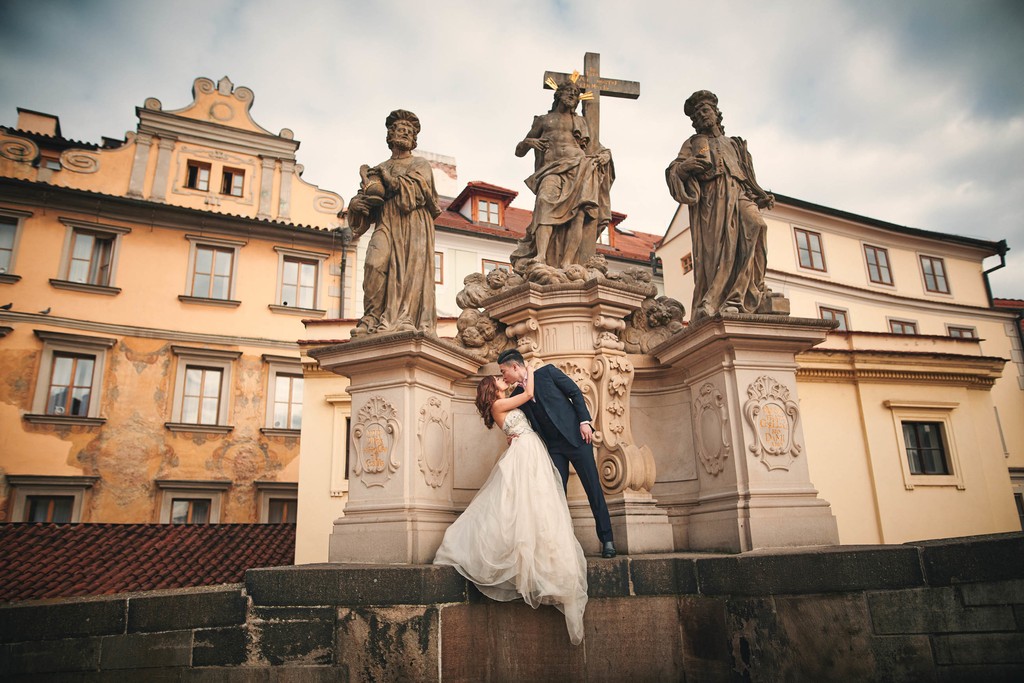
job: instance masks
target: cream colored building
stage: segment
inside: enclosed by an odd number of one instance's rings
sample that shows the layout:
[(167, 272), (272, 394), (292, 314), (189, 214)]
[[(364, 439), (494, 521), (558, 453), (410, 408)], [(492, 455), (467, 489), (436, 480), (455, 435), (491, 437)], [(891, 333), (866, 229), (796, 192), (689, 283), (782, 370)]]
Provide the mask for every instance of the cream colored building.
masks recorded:
[[(1007, 244), (903, 227), (777, 195), (776, 208), (764, 213), (768, 229), (768, 286), (790, 299), (793, 316), (835, 319), (840, 326), (824, 344), (798, 356), (798, 380), (811, 480), (832, 507), (843, 543), (896, 543), (913, 540), (1015, 530), (1020, 529), (1009, 472), (1024, 465), (1024, 361), (1019, 330), (1013, 312), (991, 306), (985, 269), (986, 258), (998, 268)], [(685, 206), (675, 216), (658, 251), (664, 263), (666, 290), (690, 307), (693, 293), (691, 235)]]
[(354, 301), (354, 275), (346, 291), (339, 278), (342, 248), (337, 232), (342, 198), (303, 180), (296, 155), (299, 145), (290, 130), (268, 132), (252, 120), (253, 92), (224, 78), (217, 82), (201, 77), (194, 82), (192, 103), (170, 111), (152, 97), (137, 109), (138, 127), (123, 139), (93, 145), (63, 138), (57, 116), (20, 109), (17, 124), (0, 128), (0, 413), (0, 509), (6, 521), (159, 522), (223, 522), (294, 521), (296, 506), (303, 381), (297, 339), (303, 335), (302, 319), (339, 315), (343, 293)]

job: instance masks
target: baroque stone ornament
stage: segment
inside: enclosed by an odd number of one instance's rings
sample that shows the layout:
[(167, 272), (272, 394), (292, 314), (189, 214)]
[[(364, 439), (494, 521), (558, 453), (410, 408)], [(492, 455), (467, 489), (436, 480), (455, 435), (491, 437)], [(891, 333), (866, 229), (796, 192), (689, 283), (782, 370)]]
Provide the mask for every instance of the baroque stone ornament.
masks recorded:
[(400, 467), (400, 463), (395, 459), (397, 442), (401, 429), (396, 408), (382, 397), (374, 396), (358, 410), (356, 422), (352, 427), (353, 473), (368, 487), (383, 486)]
[(729, 433), (728, 414), (722, 393), (711, 383), (707, 382), (700, 389), (694, 404), (693, 428), (696, 439), (697, 453), (704, 468), (710, 475), (717, 476), (723, 471), (725, 459), (729, 457), (732, 447)]
[(624, 354), (602, 354), (595, 357), (591, 377), (600, 389), (598, 395), (600, 399), (598, 409), (591, 413), (595, 418), (594, 444), (597, 450), (597, 465), (605, 491), (611, 494), (619, 493), (627, 490), (649, 492), (655, 483), (656, 471), (653, 455), (648, 446), (635, 446), (631, 431), (629, 408), (630, 392), (635, 368)]
[(743, 412), (754, 433), (754, 440), (749, 447), (751, 454), (759, 458), (764, 465), (770, 470), (780, 469), (787, 470), (794, 459), (802, 453), (802, 446), (794, 441), (799, 413), (798, 405), (790, 397), (789, 389), (770, 376), (764, 375), (753, 382), (747, 389), (748, 399), (744, 405)]
[(439, 488), (443, 483), (450, 468), (450, 459), (451, 427), (448, 412), (443, 410), (441, 400), (432, 396), (424, 406), (420, 408), (417, 434), (419, 439), (418, 464), (427, 484), (434, 488)]

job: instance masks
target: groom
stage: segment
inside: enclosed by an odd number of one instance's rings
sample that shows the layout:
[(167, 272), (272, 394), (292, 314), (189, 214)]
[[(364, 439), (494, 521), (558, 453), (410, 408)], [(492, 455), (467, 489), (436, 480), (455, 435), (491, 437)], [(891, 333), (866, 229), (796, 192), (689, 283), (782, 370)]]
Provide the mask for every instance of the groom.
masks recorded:
[[(586, 407), (582, 393), (573, 380), (552, 365), (544, 365), (534, 372), (534, 399), (521, 406), (534, 429), (541, 437), (563, 482), (563, 488), (567, 487), (570, 462), (580, 478), (589, 500), (604, 558), (611, 558), (616, 556), (609, 516), (594, 458), (592, 443), (593, 432), (590, 415)], [(499, 354), (498, 363), (504, 380), (510, 384), (518, 384), (512, 395), (522, 393), (527, 373), (523, 356), (516, 350), (510, 349)]]

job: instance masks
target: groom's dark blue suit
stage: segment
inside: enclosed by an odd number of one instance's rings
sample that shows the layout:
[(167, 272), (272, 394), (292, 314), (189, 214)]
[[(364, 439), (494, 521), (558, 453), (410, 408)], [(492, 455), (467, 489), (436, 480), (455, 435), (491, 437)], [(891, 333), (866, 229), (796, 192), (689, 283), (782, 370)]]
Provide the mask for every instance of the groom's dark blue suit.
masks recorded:
[[(563, 488), (567, 486), (569, 471), (568, 464), (572, 464), (586, 492), (595, 521), (598, 538), (602, 544), (613, 540), (609, 515), (595, 462), (592, 445), (585, 442), (580, 433), (580, 424), (592, 420), (581, 391), (574, 381), (551, 364), (537, 368), (534, 374), (534, 399), (521, 406), (535, 431), (539, 433), (548, 449), (552, 461), (562, 478)], [(519, 387), (514, 390), (513, 395), (522, 393), (523, 389)]]

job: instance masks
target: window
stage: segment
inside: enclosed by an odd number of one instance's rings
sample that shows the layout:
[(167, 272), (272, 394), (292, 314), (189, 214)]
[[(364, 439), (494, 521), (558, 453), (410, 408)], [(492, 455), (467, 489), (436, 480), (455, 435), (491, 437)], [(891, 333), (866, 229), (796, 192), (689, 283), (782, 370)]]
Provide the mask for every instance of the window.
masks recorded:
[(298, 358), (265, 354), (261, 357), (268, 366), (267, 405), (264, 433), (269, 434), (280, 432), (292, 437), (301, 428), (303, 400), (303, 378), (301, 365)]
[(53, 476), (7, 475), (7, 483), (11, 488), (10, 497), (12, 501), (10, 522), (62, 523), (80, 523), (84, 497), (87, 492), (99, 478), (94, 476)]
[(62, 170), (62, 165), (59, 157), (47, 156), (42, 153), (39, 163), (40, 167), (53, 171), (58, 171)]
[(950, 292), (945, 272), (943, 259), (934, 257), (921, 256), (920, 260), (925, 283), (925, 287), (928, 292), (948, 294)]
[(289, 482), (265, 481), (254, 482), (258, 492), (259, 505), (258, 518), (261, 523), (281, 524), (282, 523), (295, 524), (297, 515), (297, 484)]
[(284, 258), (281, 292), (281, 305), (286, 306), (291, 305), (309, 309), (315, 308), (316, 298), (318, 262), (291, 257)]
[(500, 225), (499, 205), (497, 202), (485, 199), (477, 199), (477, 222), (482, 223), (487, 223), (496, 225)]
[(688, 253), (681, 258), (681, 262), (682, 270), (683, 274), (689, 274), (693, 269), (693, 258), (692, 253)]
[(58, 279), (51, 279), (50, 284), (58, 288), (112, 295), (121, 292), (115, 286), (116, 264), (119, 247), (122, 236), (130, 232), (130, 229), (114, 226), (65, 222), (67, 229), (61, 265)]
[(287, 498), (271, 498), (269, 504), (268, 523), (283, 523), (296, 524), (296, 500)]
[(434, 252), (434, 280), (435, 284), (443, 284), (444, 256), (443, 252)]
[(883, 405), (891, 411), (895, 428), (896, 448), (904, 478), (905, 489), (910, 491), (919, 486), (954, 486), (962, 491), (965, 487), (959, 463), (953, 429), (953, 413), (959, 404), (955, 402), (898, 401), (888, 400)]
[(918, 333), (916, 322), (910, 321), (889, 319), (890, 332), (894, 334), (909, 335), (917, 335)]
[(883, 248), (864, 245), (864, 249), (869, 278), (871, 282), (879, 284), (892, 285), (893, 281), (889, 264), (888, 251)]
[(841, 309), (819, 306), (819, 313), (822, 320), (833, 320), (839, 323), (837, 330), (842, 331), (846, 331), (850, 330), (848, 322), (847, 312)]
[(794, 229), (800, 267), (821, 271), (826, 270), (822, 246), (821, 234), (797, 228)]
[(156, 487), (162, 491), (159, 522), (163, 524), (208, 524), (220, 522), (223, 495), (231, 486), (231, 481), (155, 480)]
[(185, 187), (205, 192), (209, 190), (210, 172), (211, 165), (199, 162), (191, 161), (187, 164), (186, 180)]
[(905, 445), (911, 474), (936, 475), (948, 475), (949, 471), (942, 436), (942, 425), (937, 422), (914, 422), (908, 421), (902, 423)]
[(234, 240), (186, 235), (190, 243), (189, 266), (186, 288), (188, 294), (179, 296), (180, 300), (190, 303), (199, 303), (226, 306), (236, 306), (240, 303), (234, 299), (238, 262), (238, 252), (245, 242)]
[[(12, 216), (0, 215), (0, 278), (2, 278), (13, 270), (15, 248), (18, 235), (19, 220)], [(8, 279), (0, 279), (0, 281), (11, 281)]]
[(46, 415), (59, 415), (88, 416), (96, 362), (95, 356), (91, 355), (60, 353), (53, 353), (46, 410)]
[(956, 338), (966, 338), (977, 339), (977, 334), (976, 329), (972, 327), (965, 327), (948, 325), (947, 328), (948, 336)]
[(229, 432), (232, 428), (229, 424), (229, 402), (233, 362), (240, 356), (239, 352), (177, 346), (172, 346), (172, 351), (178, 358), (171, 421), (164, 425), (172, 431), (195, 431), (221, 433)]
[(32, 412), (23, 416), (28, 422), (45, 423), (69, 422), (85, 425), (98, 425), (103, 423), (100, 413), (102, 380), (104, 371), (106, 351), (116, 343), (116, 339), (94, 337), (40, 330), (36, 330), (34, 334), (44, 343)]
[(72, 513), (74, 505), (74, 496), (54, 496), (27, 496), (23, 518), (24, 522), (65, 523), (72, 522)]
[(278, 254), (278, 278), (276, 303), (268, 306), (272, 311), (308, 317), (325, 315), (326, 311), (322, 309), (323, 304), (320, 293), (322, 267), (329, 254), (299, 250), (278, 246), (274, 246), (275, 250)]
[(243, 196), (244, 171), (239, 169), (231, 168), (224, 168), (222, 175), (221, 194), (239, 197)]
[(510, 263), (484, 259), (482, 261), (482, 270), (485, 275), (496, 269), (502, 268), (506, 270), (510, 273), (513, 271)]

